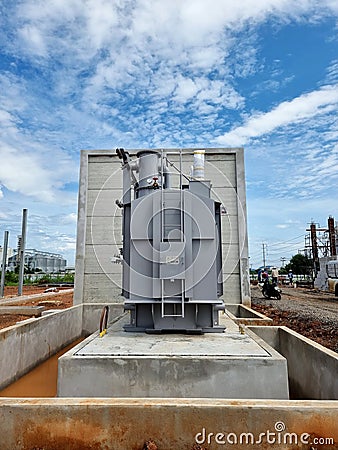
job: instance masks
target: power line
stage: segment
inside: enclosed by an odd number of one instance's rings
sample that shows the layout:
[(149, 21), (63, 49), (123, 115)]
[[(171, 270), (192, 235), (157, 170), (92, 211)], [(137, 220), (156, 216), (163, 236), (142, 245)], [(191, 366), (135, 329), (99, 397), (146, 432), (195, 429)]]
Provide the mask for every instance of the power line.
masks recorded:
[(292, 238), (288, 240), (278, 242), (271, 244), (269, 244), (269, 247), (271, 247), (279, 245), (285, 244), (294, 240), (298, 239), (302, 237), (305, 238), (305, 236), (307, 235), (304, 234), (300, 235), (296, 237)]

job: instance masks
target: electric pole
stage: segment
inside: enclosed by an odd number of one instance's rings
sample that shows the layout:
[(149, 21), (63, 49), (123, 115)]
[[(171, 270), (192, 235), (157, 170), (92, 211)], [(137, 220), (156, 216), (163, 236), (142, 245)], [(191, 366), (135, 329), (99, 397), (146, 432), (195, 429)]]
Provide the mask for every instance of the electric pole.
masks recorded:
[(8, 243), (9, 231), (5, 231), (4, 234), (4, 241), (2, 259), (2, 267), (1, 274), (0, 293), (0, 297), (4, 297), (5, 277), (6, 271), (7, 255), (8, 247)]
[(266, 265), (266, 251), (267, 245), (266, 243), (262, 243), (262, 249), (263, 263), (264, 269)]
[(24, 276), (25, 254), (26, 235), (27, 223), (27, 209), (23, 209), (22, 224), (21, 244), (20, 247), (20, 255), (19, 262), (20, 260), (19, 271), (19, 278), (18, 291), (18, 295), (21, 296), (22, 292)]

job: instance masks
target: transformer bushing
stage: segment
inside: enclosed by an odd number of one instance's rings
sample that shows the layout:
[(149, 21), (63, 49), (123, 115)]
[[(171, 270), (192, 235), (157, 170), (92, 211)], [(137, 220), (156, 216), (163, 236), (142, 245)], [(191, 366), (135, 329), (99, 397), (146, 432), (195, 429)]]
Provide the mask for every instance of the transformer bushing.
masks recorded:
[[(224, 327), (219, 325), (219, 311), (224, 309), (224, 304), (220, 297), (223, 293), (221, 238), (221, 204), (210, 197), (211, 182), (204, 180), (204, 154), (200, 151), (196, 152), (193, 165), (194, 171), (190, 178), (182, 174), (182, 157), (180, 153), (180, 168), (176, 168), (161, 151), (146, 150), (140, 151), (134, 161), (124, 149), (117, 149), (117, 153), (122, 161), (123, 179), (123, 200), (117, 202), (123, 209), (123, 220), (122, 279), (125, 310), (130, 310), (130, 323), (124, 326), (125, 331), (139, 331), (151, 333), (172, 332), (198, 333), (211, 332), (224, 332)], [(169, 170), (169, 164), (177, 170), (180, 179), (179, 188), (171, 188), (171, 174)], [(188, 180), (183, 185), (183, 177)]]

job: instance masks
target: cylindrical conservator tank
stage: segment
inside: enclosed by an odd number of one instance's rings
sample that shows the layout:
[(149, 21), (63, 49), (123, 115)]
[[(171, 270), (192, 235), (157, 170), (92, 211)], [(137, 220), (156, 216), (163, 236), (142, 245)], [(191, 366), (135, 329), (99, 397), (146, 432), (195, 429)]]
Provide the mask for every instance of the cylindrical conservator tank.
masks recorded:
[(158, 180), (159, 176), (159, 167), (160, 155), (158, 152), (150, 150), (144, 150), (137, 153), (137, 157), (139, 158), (139, 171), (138, 192), (138, 196), (141, 197), (148, 194), (152, 188), (154, 181)]
[[(142, 151), (137, 154), (139, 175), (138, 186), (134, 187), (135, 198), (123, 203), (123, 294), (126, 298), (125, 309), (130, 310), (130, 323), (124, 327), (126, 331), (167, 332), (185, 332), (196, 333), (224, 331), (224, 327), (219, 326), (219, 310), (224, 310), (224, 303), (218, 298), (223, 294), (221, 243), (221, 219), (220, 204), (210, 198), (211, 181), (192, 180), (178, 189), (165, 188), (170, 185), (168, 171), (162, 154), (154, 151)], [(130, 177), (130, 171), (123, 170), (124, 177)], [(128, 180), (124, 179), (124, 187), (128, 185)], [(124, 161), (123, 166), (130, 163)], [(124, 192), (123, 198), (127, 198)]]

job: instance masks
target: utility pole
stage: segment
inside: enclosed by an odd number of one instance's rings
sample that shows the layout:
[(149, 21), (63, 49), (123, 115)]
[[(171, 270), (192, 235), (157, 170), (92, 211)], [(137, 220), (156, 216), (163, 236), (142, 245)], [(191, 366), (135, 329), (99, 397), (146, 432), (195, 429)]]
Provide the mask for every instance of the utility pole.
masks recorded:
[(265, 269), (266, 263), (266, 251), (267, 245), (266, 243), (262, 243), (262, 249), (263, 261), (263, 265)]
[(7, 257), (8, 243), (8, 239), (9, 233), (10, 232), (6, 231), (4, 233), (4, 243), (3, 247), (2, 264), (1, 278), (0, 289), (0, 297), (4, 297), (5, 278), (6, 270)]
[(281, 257), (280, 259), (281, 261), (281, 267), (285, 267), (284, 266), (286, 259), (285, 257)]
[(330, 256), (335, 256), (337, 255), (336, 246), (336, 236), (334, 224), (334, 218), (330, 216), (328, 220), (328, 226), (329, 238), (330, 252)]
[(21, 243), (20, 248), (19, 263), (20, 261), (19, 272), (19, 273), (18, 295), (20, 296), (22, 295), (23, 281), (24, 277), (25, 255), (26, 236), (27, 222), (27, 209), (23, 209), (22, 224)]

